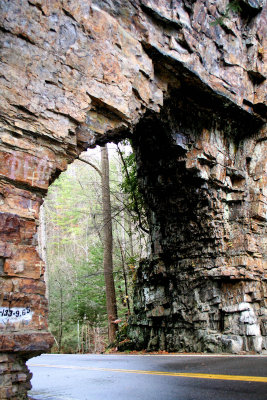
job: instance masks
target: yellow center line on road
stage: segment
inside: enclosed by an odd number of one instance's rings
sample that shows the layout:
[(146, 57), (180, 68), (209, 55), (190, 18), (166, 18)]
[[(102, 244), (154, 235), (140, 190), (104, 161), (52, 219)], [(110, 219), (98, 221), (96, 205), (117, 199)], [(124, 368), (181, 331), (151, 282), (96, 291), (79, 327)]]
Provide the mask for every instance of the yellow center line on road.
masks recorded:
[(235, 381), (262, 382), (267, 383), (267, 377), (253, 376), (226, 375), (215, 374), (201, 373), (186, 373), (166, 372), (158, 371), (136, 370), (121, 369), (105, 368), (99, 368), (89, 367), (75, 366), (59, 365), (37, 364), (29, 363), (28, 366), (31, 367), (38, 367), (53, 368), (66, 369), (83, 370), (94, 371), (111, 372), (128, 373), (150, 375), (179, 377), (205, 379), (230, 380)]

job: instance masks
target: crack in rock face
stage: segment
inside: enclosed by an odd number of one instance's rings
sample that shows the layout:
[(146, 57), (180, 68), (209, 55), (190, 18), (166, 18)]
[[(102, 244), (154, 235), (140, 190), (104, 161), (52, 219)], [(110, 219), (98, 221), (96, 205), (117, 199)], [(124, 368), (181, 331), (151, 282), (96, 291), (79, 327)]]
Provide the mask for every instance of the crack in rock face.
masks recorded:
[(0, 399), (27, 399), (31, 375), (24, 364), (28, 358), (49, 350), (53, 341), (47, 327), (47, 301), (45, 297), (44, 264), (36, 249), (36, 237), (40, 208), (49, 186), (84, 149), (131, 137), (135, 149), (140, 187), (145, 199), (150, 227), (151, 257), (141, 263), (137, 273), (133, 313), (129, 327), (127, 346), (173, 351), (246, 352), (260, 352), (267, 348), (266, 335), (266, 206), (266, 73), (264, 48), (266, 44), (266, 1), (242, 0), (237, 10), (229, 8), (224, 0), (214, 2), (188, 1), (170, 2), (166, 0), (62, 1), (14, 0), (0, 3), (0, 41), (1, 61), (0, 70), (0, 318), (1, 322), (0, 365), (3, 376), (0, 385)]

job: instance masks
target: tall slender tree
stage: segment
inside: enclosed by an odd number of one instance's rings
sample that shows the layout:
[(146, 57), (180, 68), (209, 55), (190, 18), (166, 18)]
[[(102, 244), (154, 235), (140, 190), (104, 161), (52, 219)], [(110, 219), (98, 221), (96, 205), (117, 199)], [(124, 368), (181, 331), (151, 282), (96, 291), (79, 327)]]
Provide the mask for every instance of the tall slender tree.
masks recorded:
[(116, 337), (117, 326), (114, 322), (117, 318), (117, 307), (115, 289), (113, 274), (113, 245), (112, 222), (110, 192), (109, 167), (108, 147), (105, 145), (101, 150), (101, 163), (102, 195), (103, 221), (103, 237), (104, 249), (103, 266), (105, 279), (106, 293), (106, 300), (108, 319), (108, 332), (109, 342), (112, 343)]

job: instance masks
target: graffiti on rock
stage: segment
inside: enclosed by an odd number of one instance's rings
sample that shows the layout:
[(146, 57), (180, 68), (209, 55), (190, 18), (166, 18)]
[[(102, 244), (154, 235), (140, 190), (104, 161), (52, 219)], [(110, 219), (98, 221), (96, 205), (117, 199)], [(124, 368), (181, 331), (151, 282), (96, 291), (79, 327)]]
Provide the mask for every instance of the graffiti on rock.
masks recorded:
[(23, 307), (16, 307), (10, 308), (4, 307), (0, 307), (0, 325), (5, 325), (23, 321), (31, 321), (32, 319), (33, 313), (29, 307), (21, 308)]

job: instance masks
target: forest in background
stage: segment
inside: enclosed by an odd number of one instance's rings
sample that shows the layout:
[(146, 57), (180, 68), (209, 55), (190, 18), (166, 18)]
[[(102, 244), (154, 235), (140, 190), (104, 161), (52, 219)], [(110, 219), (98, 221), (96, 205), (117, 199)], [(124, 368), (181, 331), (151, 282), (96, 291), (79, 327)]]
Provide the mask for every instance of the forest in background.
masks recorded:
[[(102, 353), (110, 342), (110, 328), (125, 327), (132, 308), (132, 295), (136, 269), (140, 259), (147, 256), (148, 240), (144, 207), (137, 186), (135, 158), (130, 146), (121, 144), (119, 149), (117, 145), (107, 145), (106, 150), (109, 155), (108, 169), (109, 174), (108, 181), (103, 184), (103, 161), (101, 148), (92, 149), (81, 155), (80, 160), (76, 160), (54, 183), (50, 188), (42, 210), (39, 233), (40, 239), (40, 251), (46, 263), (47, 296), (49, 304), (49, 329), (56, 339), (52, 351), (71, 353)], [(111, 325), (108, 319), (106, 294), (107, 286), (105, 279), (110, 273), (114, 280), (117, 314)], [(112, 260), (108, 259), (104, 262), (104, 252), (108, 234), (107, 225), (112, 229)], [(103, 186), (110, 191), (110, 206), (111, 218), (103, 215), (103, 206), (106, 201), (103, 197)], [(104, 268), (109, 268), (113, 260), (111, 272), (105, 273)]]

